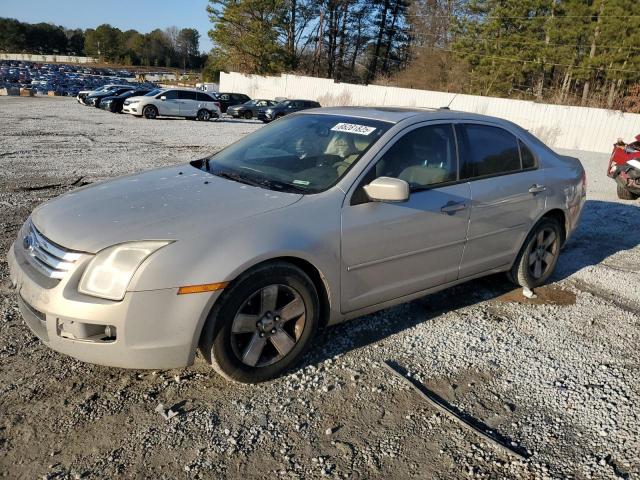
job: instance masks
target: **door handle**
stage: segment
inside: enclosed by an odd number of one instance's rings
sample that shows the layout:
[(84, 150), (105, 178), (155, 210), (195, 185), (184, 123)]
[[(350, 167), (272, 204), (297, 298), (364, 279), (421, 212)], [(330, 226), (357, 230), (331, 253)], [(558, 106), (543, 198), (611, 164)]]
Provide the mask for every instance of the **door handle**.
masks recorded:
[(441, 212), (448, 215), (452, 215), (456, 212), (462, 210), (466, 208), (466, 204), (462, 202), (456, 202), (450, 201), (445, 205), (441, 207)]
[(540, 193), (546, 191), (546, 186), (537, 184), (535, 184), (531, 186), (528, 191), (533, 194)]

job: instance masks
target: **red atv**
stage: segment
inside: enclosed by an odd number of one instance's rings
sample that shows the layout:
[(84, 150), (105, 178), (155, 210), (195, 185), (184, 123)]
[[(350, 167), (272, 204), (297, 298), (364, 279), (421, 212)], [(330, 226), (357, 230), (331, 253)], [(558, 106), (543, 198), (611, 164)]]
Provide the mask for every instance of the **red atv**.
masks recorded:
[(607, 175), (615, 180), (617, 184), (617, 194), (620, 199), (629, 200), (634, 200), (640, 197), (640, 135), (638, 135), (635, 142), (627, 144), (620, 138), (615, 145), (608, 166)]

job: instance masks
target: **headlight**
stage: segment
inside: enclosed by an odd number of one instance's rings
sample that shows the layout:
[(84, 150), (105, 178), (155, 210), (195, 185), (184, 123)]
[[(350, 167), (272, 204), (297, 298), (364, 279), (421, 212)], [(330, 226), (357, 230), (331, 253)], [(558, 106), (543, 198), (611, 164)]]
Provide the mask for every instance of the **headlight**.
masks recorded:
[(80, 281), (78, 289), (80, 293), (112, 300), (122, 300), (134, 274), (143, 261), (159, 249), (172, 242), (166, 241), (142, 241), (121, 244), (106, 248), (98, 253), (91, 261), (85, 270)]

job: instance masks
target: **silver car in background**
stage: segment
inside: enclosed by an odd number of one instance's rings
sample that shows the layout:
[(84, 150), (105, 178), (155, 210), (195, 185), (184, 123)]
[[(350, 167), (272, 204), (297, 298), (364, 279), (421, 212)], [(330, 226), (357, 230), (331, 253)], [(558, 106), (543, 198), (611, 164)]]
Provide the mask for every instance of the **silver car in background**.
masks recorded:
[(291, 366), (311, 343), (317, 329), (428, 294), (488, 274), (505, 271), (519, 285), (533, 288), (546, 282), (555, 268), (561, 248), (576, 227), (585, 199), (585, 173), (578, 159), (559, 156), (528, 132), (509, 122), (495, 118), (449, 111), (370, 108), (325, 108), (293, 114), (259, 130), (210, 157), (180, 165), (128, 176), (72, 191), (34, 209), (8, 254), (11, 278), (18, 291), (21, 312), (29, 327), (47, 346), (85, 361), (120, 367), (164, 369), (191, 365), (198, 345), (207, 361), (225, 377), (242, 382), (257, 382), (273, 378)]
[(222, 116), (219, 103), (209, 94), (200, 90), (180, 88), (157, 89), (143, 96), (131, 97), (124, 101), (122, 112), (131, 114), (135, 116), (142, 116), (148, 119), (155, 119), (160, 116), (181, 117), (190, 118), (205, 121)]

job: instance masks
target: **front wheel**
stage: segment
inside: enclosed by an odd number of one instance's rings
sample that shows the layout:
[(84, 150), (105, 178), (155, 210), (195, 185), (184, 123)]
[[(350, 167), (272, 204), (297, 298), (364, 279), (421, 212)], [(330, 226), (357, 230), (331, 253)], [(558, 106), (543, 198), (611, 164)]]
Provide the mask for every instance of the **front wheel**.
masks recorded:
[(628, 200), (635, 200), (639, 197), (638, 196), (621, 185), (617, 184), (617, 195), (619, 199)]
[(253, 115), (253, 114), (251, 110), (249, 110), (244, 113), (244, 118), (248, 120), (252, 119)]
[(158, 115), (158, 111), (156, 107), (152, 105), (149, 105), (145, 106), (142, 112), (143, 116), (148, 119), (156, 119)]
[(548, 217), (540, 220), (529, 234), (510, 271), (509, 275), (513, 281), (523, 287), (532, 289), (545, 284), (555, 269), (560, 251), (562, 239), (561, 226), (557, 220)]
[(211, 114), (208, 110), (204, 109), (202, 109), (198, 111), (196, 118), (200, 121), (209, 121), (211, 118)]
[(212, 310), (205, 325), (200, 343), (202, 353), (216, 371), (228, 379), (244, 383), (256, 383), (271, 379), (279, 375), (297, 361), (307, 348), (317, 329), (319, 314), (319, 298), (313, 283), (303, 271), (291, 264), (279, 262), (262, 266), (243, 275), (225, 291)]

